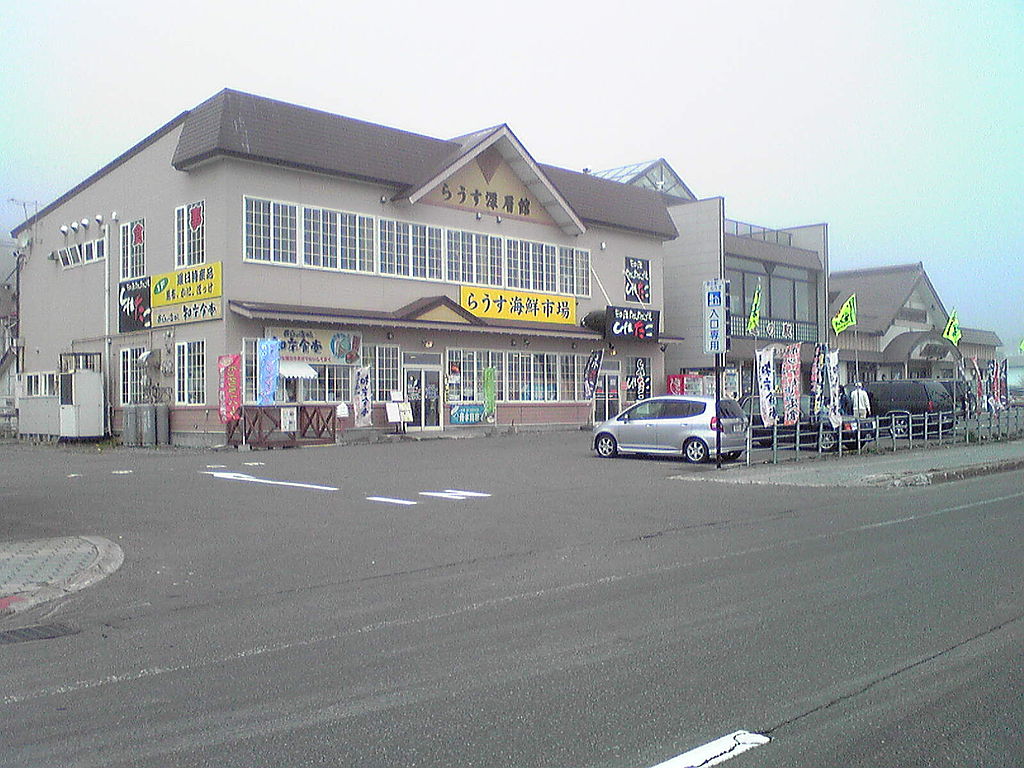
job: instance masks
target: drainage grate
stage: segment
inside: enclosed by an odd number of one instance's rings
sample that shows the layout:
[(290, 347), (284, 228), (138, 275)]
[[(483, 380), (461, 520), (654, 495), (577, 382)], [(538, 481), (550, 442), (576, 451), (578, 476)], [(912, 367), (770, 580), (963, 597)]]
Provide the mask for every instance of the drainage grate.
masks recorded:
[(77, 634), (81, 631), (79, 627), (64, 623), (53, 623), (36, 625), (0, 632), (0, 645), (39, 640), (47, 640)]

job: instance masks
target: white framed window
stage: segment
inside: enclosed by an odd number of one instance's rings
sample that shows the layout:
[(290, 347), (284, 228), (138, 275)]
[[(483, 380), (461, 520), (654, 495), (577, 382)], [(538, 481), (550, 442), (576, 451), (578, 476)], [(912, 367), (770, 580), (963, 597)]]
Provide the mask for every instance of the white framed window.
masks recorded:
[(120, 353), (121, 393), (121, 405), (137, 404), (145, 402), (145, 372), (138, 362), (140, 356), (146, 351), (146, 347), (135, 347), (131, 348), (121, 348)]
[(374, 219), (370, 217), (322, 208), (303, 207), (303, 263), (308, 266), (351, 271), (372, 272), (374, 268)]
[(447, 278), (449, 282), (502, 286), (502, 238), (477, 233), (455, 230), (446, 230), (447, 258)]
[(331, 364), (312, 364), (313, 369), (318, 373), (316, 378), (303, 380), (303, 402), (348, 402), (351, 398), (351, 382), (354, 366)]
[(120, 230), (121, 274), (121, 281), (145, 276), (145, 219), (141, 218), (121, 225)]
[(205, 340), (176, 343), (175, 368), (175, 398), (177, 404), (186, 405), (205, 405)]
[(588, 359), (587, 355), (565, 354), (560, 357), (560, 399), (564, 401), (584, 401), (583, 386), (586, 364)]
[(508, 287), (553, 293), (558, 291), (557, 254), (555, 246), (532, 241), (508, 239), (506, 243), (506, 262)]
[(57, 384), (57, 374), (54, 372), (23, 373), (23, 397), (56, 397), (58, 393)]
[(297, 243), (298, 222), (297, 205), (250, 197), (245, 197), (245, 242), (244, 259), (248, 260), (284, 264), (298, 264)]
[(373, 348), (373, 375), (375, 398), (377, 402), (389, 402), (391, 390), (402, 390), (399, 360), (400, 360), (399, 347), (394, 345), (378, 345)]
[(590, 297), (590, 256), (589, 251), (565, 247), (559, 247), (559, 281), (558, 290), (562, 293), (586, 297)]
[(205, 263), (205, 201), (198, 201), (175, 209), (175, 260), (176, 268), (180, 268)]
[(442, 279), (442, 228), (390, 220), (381, 219), (379, 223), (380, 243), (380, 273), (387, 275), (404, 276), (438, 280)]
[(495, 368), (496, 400), (504, 401), (505, 353), (500, 351), (464, 349), (448, 349), (448, 397), (451, 402), (484, 402), (483, 383), (485, 369), (490, 367)]

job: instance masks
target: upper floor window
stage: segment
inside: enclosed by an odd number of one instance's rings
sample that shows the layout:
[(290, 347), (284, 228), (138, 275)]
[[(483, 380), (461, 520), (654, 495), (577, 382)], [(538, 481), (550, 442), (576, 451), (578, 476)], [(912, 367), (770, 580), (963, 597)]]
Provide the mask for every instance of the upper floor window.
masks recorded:
[(245, 259), (288, 264), (297, 264), (297, 234), (298, 222), (296, 205), (261, 199), (245, 197)]
[(441, 228), (381, 219), (380, 224), (380, 273), (385, 274), (424, 278), (438, 280), (442, 280), (442, 249)]
[(570, 295), (585, 296), (590, 296), (590, 255), (588, 251), (566, 247), (559, 247), (559, 291)]
[(134, 221), (121, 225), (120, 232), (121, 267), (121, 281), (145, 276), (145, 219), (141, 218)]
[(175, 216), (175, 258), (176, 268), (180, 268), (205, 263), (205, 218), (204, 201), (199, 201), (176, 209)]
[(502, 238), (472, 232), (447, 230), (447, 259), (448, 281), (458, 283), (473, 283), (501, 287), (503, 283), (502, 278)]
[(303, 263), (309, 266), (367, 272), (372, 272), (374, 268), (374, 234), (373, 221), (371, 217), (318, 208), (303, 207)]
[(506, 240), (507, 277), (508, 287), (536, 291), (553, 292), (557, 291), (556, 246), (524, 240)]

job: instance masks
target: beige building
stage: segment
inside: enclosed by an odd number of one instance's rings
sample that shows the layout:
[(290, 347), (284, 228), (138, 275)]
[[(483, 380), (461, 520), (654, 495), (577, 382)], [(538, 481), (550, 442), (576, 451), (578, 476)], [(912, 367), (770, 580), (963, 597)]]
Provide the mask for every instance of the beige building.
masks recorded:
[[(423, 136), (226, 89), (174, 119), (19, 226), (12, 234), (28, 243), (22, 276), (20, 415), (22, 434), (65, 434), (60, 402), (78, 397), (59, 375), (87, 371), (102, 376), (102, 430), (120, 433), (126, 405), (166, 404), (174, 443), (218, 443), (226, 438), (218, 412), (218, 358), (237, 353), (243, 357), (244, 401), (254, 409), (261, 396), (256, 340), (275, 337), (283, 342), (276, 384), (273, 408), (303, 407), (318, 420), (341, 402), (353, 406), (356, 370), (369, 368), (373, 428), (390, 429), (385, 402), (397, 397), (411, 403), (411, 429), (446, 430), (481, 423), (484, 417), (484, 371), (496, 372), (497, 424), (537, 425), (584, 424), (595, 417), (584, 393), (584, 370), (592, 352), (602, 350), (606, 392), (599, 418), (665, 381), (659, 332), (665, 304), (663, 243), (676, 237), (676, 225), (661, 193), (537, 163), (505, 124), (448, 140)], [(351, 406), (340, 427), (355, 428)], [(588, 315), (607, 318), (605, 323), (580, 324)]]

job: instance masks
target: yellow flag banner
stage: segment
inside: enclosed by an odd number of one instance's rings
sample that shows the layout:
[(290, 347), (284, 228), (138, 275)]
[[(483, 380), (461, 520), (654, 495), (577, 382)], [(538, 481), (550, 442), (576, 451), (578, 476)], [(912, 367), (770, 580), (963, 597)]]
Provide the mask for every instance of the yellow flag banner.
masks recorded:
[(753, 333), (759, 325), (760, 321), (761, 293), (761, 287), (759, 282), (752, 298), (750, 310), (747, 321), (746, 330), (749, 333)]
[(836, 335), (840, 333), (851, 326), (856, 324), (857, 319), (856, 312), (856, 296), (854, 292), (844, 303), (831, 321), (832, 326)]
[(942, 336), (953, 343), (954, 345), (958, 345), (962, 335), (957, 315), (957, 310), (955, 309), (950, 313), (949, 318)]

